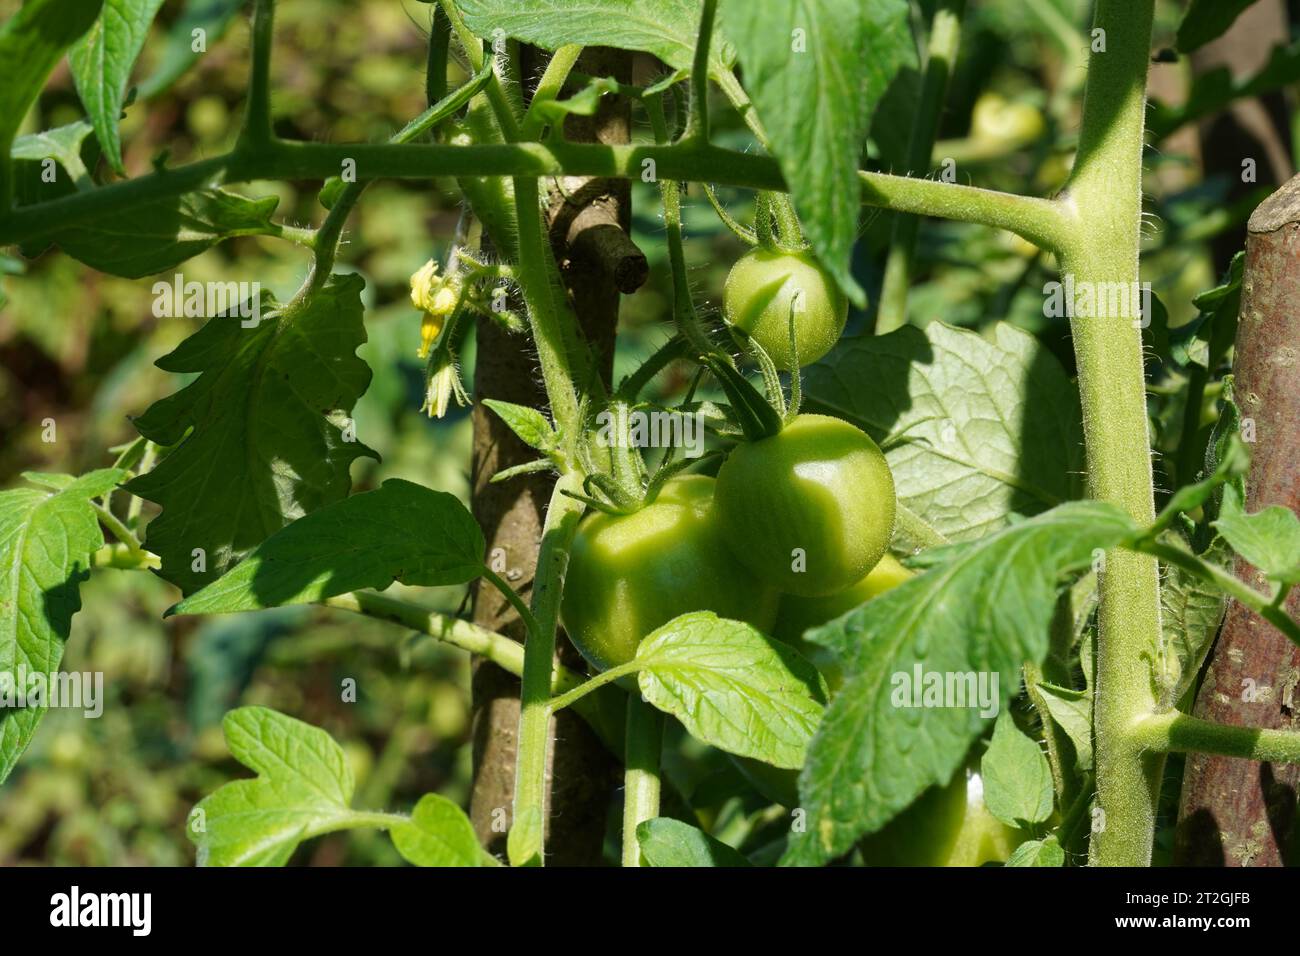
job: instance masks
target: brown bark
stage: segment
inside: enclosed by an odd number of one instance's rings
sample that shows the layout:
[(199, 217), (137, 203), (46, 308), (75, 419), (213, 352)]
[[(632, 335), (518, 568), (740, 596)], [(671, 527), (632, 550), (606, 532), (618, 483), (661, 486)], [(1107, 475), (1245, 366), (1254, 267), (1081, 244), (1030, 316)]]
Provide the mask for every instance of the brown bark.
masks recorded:
[[(479, 319), (475, 386), (473, 472), (473, 511), (487, 538), (489, 553), (504, 562), (504, 577), (529, 600), (545, 509), (554, 481), (549, 475), (531, 475), (492, 485), (488, 481), (497, 471), (537, 457), (480, 400), (488, 397), (545, 408), (545, 395), (531, 343), (506, 333), (491, 320)], [(608, 384), (612, 361), (620, 291), (631, 292), (644, 280), (644, 258), (626, 236), (630, 215), (630, 184), (579, 180), (551, 189), (548, 216), (552, 245), (585, 335), (601, 359), (599, 365)], [(588, 726), (571, 711), (563, 711), (552, 724), (547, 801), (547, 862), (554, 865), (596, 865), (601, 862), (609, 802), (619, 782), (618, 766)], [(476, 660), (472, 677), (474, 773), (470, 815), (480, 839), (490, 851), (504, 858), (506, 834), (513, 794), (519, 706), (519, 680), (490, 663)], [(564, 130), (569, 140), (626, 144), (630, 135), (630, 107), (625, 100), (607, 97), (594, 117), (571, 118)], [(525, 628), (494, 588), (480, 584), (475, 595), (474, 621), (523, 641)], [(590, 48), (577, 63), (579, 71), (629, 80), (627, 54)], [(566, 639), (560, 639), (559, 656), (577, 670), (586, 667)], [(529, 60), (532, 51), (526, 51), (524, 75), (538, 75)]]
[[(1300, 511), (1300, 177), (1295, 177), (1256, 209), (1249, 221), (1240, 320), (1235, 343), (1235, 396), (1243, 417), (1243, 431), (1254, 425), (1253, 460), (1247, 478), (1247, 510), (1253, 512), (1276, 504)], [(1300, 766), (1189, 754), (1183, 784), (1176, 847), (1176, 862), (1187, 865), (1277, 866), (1296, 861), (1297, 806)], [(1293, 729), (1300, 723), (1296, 689), (1300, 681), (1300, 649), (1248, 608), (1231, 601), (1194, 709), (1197, 716), (1227, 724)], [(1238, 559), (1236, 575), (1259, 590), (1268, 587), (1258, 572)], [(1300, 594), (1293, 593), (1287, 607), (1294, 618), (1300, 618)]]

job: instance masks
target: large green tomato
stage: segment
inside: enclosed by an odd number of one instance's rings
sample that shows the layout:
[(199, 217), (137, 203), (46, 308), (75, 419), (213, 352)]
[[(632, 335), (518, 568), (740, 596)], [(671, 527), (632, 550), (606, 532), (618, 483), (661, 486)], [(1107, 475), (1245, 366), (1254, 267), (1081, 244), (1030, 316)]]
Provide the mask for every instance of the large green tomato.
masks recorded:
[(791, 351), (789, 326), (793, 307), (798, 366), (806, 366), (823, 357), (834, 345), (844, 330), (848, 311), (848, 302), (831, 277), (810, 255), (759, 247), (746, 254), (732, 266), (724, 287), (724, 315), (728, 323), (746, 332), (761, 345), (781, 370), (795, 369), (795, 357)]
[(713, 505), (715, 480), (703, 475), (687, 475), (668, 480), (653, 502), (631, 515), (591, 514), (579, 524), (573, 545), (562, 599), (561, 618), (571, 641), (590, 663), (603, 670), (631, 660), (642, 637), (680, 614), (698, 610), (711, 610), (720, 616), (745, 621), (768, 633), (774, 621), (779, 594), (758, 582), (733, 556), (725, 544)]
[(762, 580), (784, 593), (822, 597), (839, 592), (862, 579), (879, 561), (890, 543), (895, 517), (895, 492), (891, 472), (880, 449), (863, 431), (844, 421), (821, 415), (798, 415), (777, 435), (735, 447), (719, 472), (715, 500), (726, 537), (738, 559)]
[(931, 788), (881, 830), (861, 841), (860, 848), (866, 863), (875, 866), (920, 866), (975, 867), (990, 862), (1004, 862), (1025, 838), (1021, 833), (1004, 825), (990, 814), (984, 804), (982, 781), (978, 774), (961, 768), (947, 786)]

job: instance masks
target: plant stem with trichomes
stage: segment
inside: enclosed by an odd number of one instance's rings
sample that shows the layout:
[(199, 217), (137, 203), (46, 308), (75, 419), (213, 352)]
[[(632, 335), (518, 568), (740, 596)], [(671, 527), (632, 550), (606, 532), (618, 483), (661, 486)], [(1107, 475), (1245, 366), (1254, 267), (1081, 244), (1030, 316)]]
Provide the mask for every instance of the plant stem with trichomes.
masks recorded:
[[(1072, 210), (1074, 224), (1061, 251), (1062, 270), (1081, 288), (1084, 282), (1105, 290), (1115, 283), (1137, 289), (1145, 96), (1154, 0), (1099, 0), (1095, 20), (1101, 43), (1091, 55), (1075, 171), (1060, 202)], [(1132, 731), (1156, 706), (1151, 667), (1160, 634), (1158, 561), (1150, 556), (1116, 548), (1108, 553), (1099, 580), (1098, 633), (1094, 711), (1099, 824), (1089, 847), (1094, 863), (1112, 865), (1149, 866), (1163, 756), (1145, 750)], [(1117, 504), (1140, 526), (1154, 521), (1154, 500), (1141, 333), (1137, 314), (1114, 316), (1075, 316), (1071, 321), (1082, 409), (1091, 497)]]

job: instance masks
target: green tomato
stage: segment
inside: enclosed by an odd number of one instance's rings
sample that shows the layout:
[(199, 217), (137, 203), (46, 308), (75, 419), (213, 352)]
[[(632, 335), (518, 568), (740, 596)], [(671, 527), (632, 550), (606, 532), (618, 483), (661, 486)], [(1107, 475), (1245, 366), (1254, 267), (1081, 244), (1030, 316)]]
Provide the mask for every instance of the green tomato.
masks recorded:
[(668, 480), (653, 502), (631, 515), (591, 514), (579, 524), (571, 551), (561, 606), (561, 619), (574, 646), (596, 667), (604, 670), (631, 660), (642, 637), (675, 617), (691, 611), (710, 610), (722, 617), (745, 621), (767, 633), (774, 621), (779, 596), (737, 562), (725, 544), (713, 505), (715, 479), (700, 475), (687, 475)]
[(947, 786), (930, 788), (881, 830), (861, 841), (860, 846), (865, 862), (873, 866), (920, 866), (975, 867), (990, 862), (1005, 862), (1026, 836), (1004, 825), (990, 814), (984, 804), (982, 781), (977, 773), (961, 769)]
[(778, 435), (736, 446), (719, 471), (715, 500), (726, 538), (738, 559), (763, 581), (782, 592), (806, 596), (832, 595), (859, 581), (878, 563), (890, 542), (895, 518), (895, 495), (892, 475), (881, 451), (869, 436), (849, 423), (823, 415), (799, 414)]
[(1035, 107), (1027, 103), (1010, 100), (994, 92), (985, 92), (977, 100), (972, 110), (971, 138), (984, 142), (1020, 144), (1030, 142), (1041, 136), (1045, 128), (1042, 113)]
[(759, 246), (734, 263), (725, 283), (723, 302), (726, 321), (747, 333), (763, 347), (779, 369), (790, 371), (796, 367), (790, 344), (789, 324), (793, 307), (798, 365), (805, 366), (817, 361), (830, 351), (844, 330), (848, 311), (848, 301), (829, 274), (808, 254), (786, 252)]
[(785, 594), (782, 598), (772, 636), (790, 644), (819, 669), (832, 691), (838, 691), (843, 681), (842, 671), (834, 654), (826, 648), (805, 640), (803, 636), (806, 631), (823, 625), (911, 578), (915, 575), (886, 551), (874, 568), (862, 579), (844, 590), (828, 596), (812, 597)]

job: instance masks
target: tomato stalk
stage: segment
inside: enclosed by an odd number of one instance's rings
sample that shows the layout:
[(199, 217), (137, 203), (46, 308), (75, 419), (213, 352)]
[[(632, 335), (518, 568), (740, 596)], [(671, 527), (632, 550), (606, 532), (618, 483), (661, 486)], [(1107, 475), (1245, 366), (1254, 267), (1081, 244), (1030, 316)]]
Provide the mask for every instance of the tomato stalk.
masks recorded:
[[(1145, 96), (1154, 0), (1099, 0), (1075, 171), (1059, 201), (1074, 221), (1061, 246), (1061, 270), (1079, 283), (1121, 283), (1130, 290), (1138, 285)], [(1094, 725), (1096, 748), (1097, 818), (1089, 851), (1096, 864), (1144, 866), (1149, 864), (1164, 755), (1148, 751), (1135, 734), (1136, 726), (1156, 709), (1151, 668), (1160, 633), (1159, 576), (1155, 558), (1119, 549), (1108, 552), (1100, 579)], [(1134, 315), (1074, 317), (1071, 321), (1083, 415), (1090, 495), (1122, 507), (1137, 524), (1148, 525), (1154, 520), (1154, 500), (1140, 326)]]
[[(925, 71), (914, 123), (910, 136), (907, 154), (907, 173), (924, 175), (929, 169), (948, 83), (959, 49), (965, 0), (943, 0), (932, 18)], [(907, 323), (907, 297), (919, 228), (919, 218), (912, 215), (897, 215), (893, 224), (890, 248), (886, 263), (876, 324), (876, 334), (885, 334)]]
[(639, 694), (630, 694), (627, 705), (625, 760), (625, 787), (622, 838), (622, 865), (626, 867), (641, 866), (641, 855), (636, 831), (640, 823), (658, 816), (661, 790), (660, 765), (664, 721), (662, 713), (640, 698)]
[(545, 798), (548, 776), (547, 762), (549, 730), (552, 717), (551, 690), (560, 600), (570, 547), (584, 506), (564, 493), (578, 490), (577, 475), (567, 474), (558, 479), (547, 508), (532, 595), (532, 613), (536, 627), (529, 632), (524, 649), (521, 702), (512, 822), (506, 846), (511, 865), (541, 865), (544, 861)]
[(270, 102), (270, 62), (273, 43), (274, 0), (256, 0), (253, 15), (251, 39), (251, 67), (249, 81), (249, 93), (243, 125), (240, 134), (237, 149), (254, 150), (272, 142), (274, 138)]

